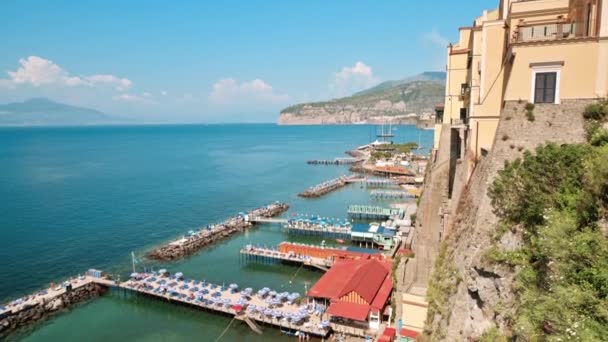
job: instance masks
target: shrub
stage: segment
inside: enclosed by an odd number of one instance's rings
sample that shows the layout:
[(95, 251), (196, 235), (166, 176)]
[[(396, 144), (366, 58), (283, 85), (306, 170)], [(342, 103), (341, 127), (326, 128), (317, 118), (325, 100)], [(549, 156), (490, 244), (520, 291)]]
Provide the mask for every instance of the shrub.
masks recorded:
[(501, 139), (503, 140), (501, 141), (507, 141), (509, 138), (509, 136), (505, 134), (506, 135), (503, 135)]
[(525, 107), (526, 112), (526, 116), (528, 120), (532, 122), (535, 121), (534, 111), (535, 105), (532, 103), (530, 103), (528, 102)]
[(605, 121), (608, 117), (608, 100), (602, 100), (600, 102), (588, 105), (584, 110), (583, 117), (588, 120)]

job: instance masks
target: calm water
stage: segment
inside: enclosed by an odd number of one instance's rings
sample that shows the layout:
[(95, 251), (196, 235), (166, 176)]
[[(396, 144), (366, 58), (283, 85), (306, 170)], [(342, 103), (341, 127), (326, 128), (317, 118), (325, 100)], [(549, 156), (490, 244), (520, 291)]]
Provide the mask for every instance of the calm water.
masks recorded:
[[(9, 299), (46, 286), (49, 282), (82, 272), (91, 267), (126, 276), (129, 272), (131, 250), (141, 256), (150, 248), (195, 227), (219, 221), (238, 212), (277, 200), (289, 202), (291, 211), (343, 218), (349, 203), (372, 203), (366, 190), (354, 185), (317, 200), (302, 200), (295, 195), (309, 186), (346, 173), (346, 167), (305, 165), (306, 159), (334, 159), (348, 149), (368, 142), (373, 128), (368, 126), (282, 127), (271, 125), (202, 125), (195, 126), (96, 127), (92, 128), (22, 128), (0, 129), (0, 256), (0, 299)], [(106, 341), (111, 340), (168, 341), (213, 340), (222, 333), (230, 319), (147, 299), (124, 297), (116, 292), (88, 303), (10, 338), (29, 341)], [(150, 263), (141, 266), (167, 267), (170, 271), (182, 271), (189, 277), (223, 283), (236, 282), (245, 287), (259, 288), (264, 286), (302, 292), (319, 277), (320, 273), (288, 266), (247, 264), (240, 261), (238, 250), (249, 242), (271, 245), (293, 238), (285, 235), (277, 225), (263, 225), (244, 234), (235, 236), (180, 262), (168, 264)], [(236, 324), (223, 339), (254, 341), (280, 338), (277, 331), (267, 328), (263, 337), (251, 334), (247, 327)], [(400, 126), (396, 132), (397, 141), (416, 141), (420, 138), (424, 147), (432, 145), (432, 131), (420, 131), (411, 126)]]

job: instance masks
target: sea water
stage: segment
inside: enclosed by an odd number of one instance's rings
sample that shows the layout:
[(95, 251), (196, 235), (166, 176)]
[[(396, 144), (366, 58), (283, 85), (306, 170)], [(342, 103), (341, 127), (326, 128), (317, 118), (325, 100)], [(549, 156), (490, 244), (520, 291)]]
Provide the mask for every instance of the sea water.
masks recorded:
[[(96, 268), (125, 277), (131, 272), (131, 251), (141, 260), (147, 250), (198, 227), (221, 221), (240, 212), (276, 201), (285, 201), (292, 206), (286, 216), (299, 212), (344, 219), (349, 204), (391, 204), (370, 199), (369, 192), (359, 185), (351, 185), (318, 199), (301, 199), (296, 195), (310, 186), (348, 173), (348, 166), (313, 166), (305, 164), (308, 159), (331, 159), (345, 156), (344, 152), (374, 139), (375, 127), (362, 125), (350, 126), (279, 126), (269, 125), (191, 125), (37, 128), (0, 128), (0, 300), (5, 301), (47, 286), (52, 282)], [(151, 299), (124, 295), (117, 290), (10, 336), (12, 340), (39, 341), (168, 341), (215, 340), (228, 326), (230, 318)], [(292, 266), (245, 263), (240, 257), (239, 250), (248, 243), (272, 246), (286, 240), (320, 243), (315, 239), (286, 235), (278, 225), (265, 224), (217, 243), (184, 260), (172, 263), (155, 263), (143, 260), (136, 267), (164, 267), (173, 272), (182, 271), (187, 277), (221, 283), (233, 283), (256, 289), (266, 286), (279, 290), (303, 293), (321, 276), (320, 272)], [(255, 341), (281, 339), (279, 330), (266, 328), (263, 336), (254, 335), (245, 324), (234, 323), (221, 340)], [(432, 131), (421, 131), (412, 126), (396, 126), (395, 142), (418, 141), (428, 150), (432, 143)]]

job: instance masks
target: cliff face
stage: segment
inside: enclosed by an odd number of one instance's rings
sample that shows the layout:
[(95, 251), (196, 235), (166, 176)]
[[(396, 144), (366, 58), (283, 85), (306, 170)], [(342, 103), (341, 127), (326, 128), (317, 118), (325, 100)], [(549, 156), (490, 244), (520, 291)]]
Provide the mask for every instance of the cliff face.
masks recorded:
[(283, 125), (296, 124), (336, 124), (377, 123), (384, 121), (389, 118), (395, 123), (408, 124), (416, 123), (419, 116), (424, 113), (430, 114), (434, 112), (435, 105), (443, 101), (444, 91), (444, 85), (437, 80), (414, 80), (409, 82), (399, 83), (387, 83), (356, 94), (352, 96), (324, 102), (307, 103), (291, 106), (281, 111), (278, 123)]
[[(526, 119), (524, 104), (507, 103), (501, 115), (493, 150), (479, 161), (470, 179), (462, 191), (459, 199), (453, 198), (451, 205), (455, 207), (448, 211), (456, 213), (444, 238), (443, 253), (439, 255), (429, 287), (429, 313), (426, 330), (433, 340), (461, 340), (480, 337), (488, 328), (495, 326), (502, 330), (509, 330), (508, 320), (514, 309), (512, 284), (515, 276), (512, 270), (489, 264), (484, 261), (484, 256), (492, 245), (492, 240), (499, 221), (493, 211), (488, 193), (489, 187), (506, 160), (513, 160), (522, 155), (524, 150), (533, 150), (539, 145), (547, 142), (564, 143), (585, 142), (582, 114), (587, 101), (565, 101), (560, 105), (537, 105), (534, 111), (536, 120), (532, 122)], [(497, 244), (501, 248), (511, 251), (520, 245), (521, 237), (508, 231)], [(456, 171), (456, 176), (467, 174)]]

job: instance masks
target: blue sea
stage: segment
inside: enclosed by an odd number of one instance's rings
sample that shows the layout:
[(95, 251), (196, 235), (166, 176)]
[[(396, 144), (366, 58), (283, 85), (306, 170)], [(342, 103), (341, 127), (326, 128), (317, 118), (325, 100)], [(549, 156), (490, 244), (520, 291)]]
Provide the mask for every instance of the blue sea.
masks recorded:
[[(343, 218), (349, 204), (387, 203), (373, 201), (365, 189), (354, 184), (320, 199), (310, 200), (298, 198), (296, 194), (313, 185), (349, 172), (346, 166), (311, 166), (306, 164), (307, 159), (331, 159), (344, 156), (345, 151), (369, 142), (376, 129), (372, 126), (280, 126), (268, 125), (188, 125), (34, 128), (0, 128), (0, 297), (0, 301), (6, 301), (47, 286), (52, 282), (95, 268), (126, 277), (131, 267), (131, 252), (142, 258), (147, 250), (197, 227), (221, 221), (242, 211), (277, 201), (285, 201), (291, 205), (290, 213), (306, 213)], [(152, 300), (109, 293), (101, 298), (91, 301), (11, 336), (12, 340), (37, 341), (172, 341), (215, 340), (230, 322), (228, 318)], [(274, 287), (302, 293), (322, 275), (318, 272), (281, 265), (260, 265), (244, 263), (239, 257), (239, 248), (248, 243), (274, 245), (285, 240), (302, 241), (301, 237), (286, 236), (278, 225), (266, 224), (221, 242), (179, 262), (162, 264), (143, 261), (140, 267), (165, 267), (172, 271), (182, 271), (189, 277), (222, 283), (236, 282), (245, 287)], [(417, 130), (414, 126), (396, 126), (396, 142), (420, 141), (427, 150), (432, 146), (432, 131)], [(236, 325), (222, 339), (256, 341), (280, 339), (280, 332), (267, 328), (263, 336), (252, 334), (247, 327)]]

